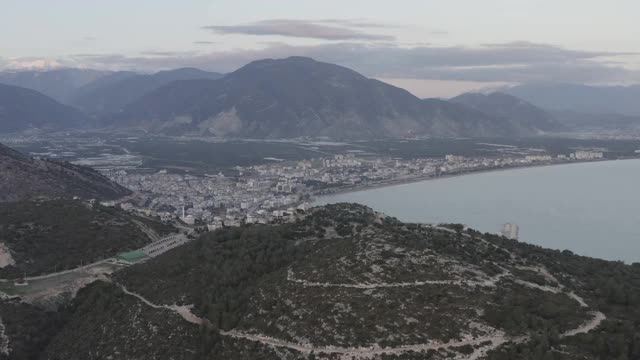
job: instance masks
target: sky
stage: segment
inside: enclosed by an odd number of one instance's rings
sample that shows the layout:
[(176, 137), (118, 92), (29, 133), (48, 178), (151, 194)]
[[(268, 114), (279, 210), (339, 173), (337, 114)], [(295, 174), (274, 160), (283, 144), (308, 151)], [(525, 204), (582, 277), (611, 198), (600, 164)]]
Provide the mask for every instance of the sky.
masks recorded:
[(126, 0), (93, 1), (79, 0), (0, 0), (0, 68), (7, 69), (65, 66), (115, 70), (153, 71), (190, 66), (228, 73), (253, 60), (298, 55), (347, 66), (369, 77), (377, 78), (407, 89), (422, 97), (451, 96), (464, 91), (536, 81), (553, 81), (594, 84), (640, 84), (640, 24), (637, 20), (640, 4), (637, 0), (365, 0), (187, 0)]

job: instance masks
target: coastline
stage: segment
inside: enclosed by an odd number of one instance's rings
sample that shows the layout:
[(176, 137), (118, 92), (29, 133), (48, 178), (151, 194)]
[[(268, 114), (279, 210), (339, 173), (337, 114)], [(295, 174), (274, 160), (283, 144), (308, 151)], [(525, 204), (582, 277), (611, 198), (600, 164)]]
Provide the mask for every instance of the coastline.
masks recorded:
[[(406, 222), (428, 224), (459, 223), (484, 233), (497, 234), (503, 223), (517, 224), (521, 230), (517, 241), (560, 251), (567, 249), (578, 255), (612, 261), (620, 261), (630, 264), (638, 261), (638, 229), (632, 225), (637, 219), (639, 206), (635, 182), (640, 170), (640, 157), (625, 157), (599, 160), (564, 163), (550, 163), (527, 166), (483, 170), (451, 175), (446, 177), (478, 174), (478, 178), (471, 178), (412, 185), (357, 194), (355, 192), (395, 185), (417, 183), (423, 180), (376, 184), (372, 186), (344, 189), (333, 197), (318, 196), (311, 201), (312, 206), (344, 202), (360, 203)], [(479, 176), (485, 173), (520, 169), (524, 171), (484, 176)], [(576, 165), (543, 169), (542, 166)], [(423, 181), (436, 180), (441, 177), (432, 177)], [(540, 169), (523, 170), (536, 167)]]
[(349, 187), (341, 187), (326, 193), (316, 194), (315, 192), (312, 196), (314, 201), (319, 199), (336, 195), (365, 191), (375, 189), (415, 183), (438, 180), (479, 174), (536, 168), (567, 165), (618, 161), (625, 160), (640, 160), (640, 158), (633, 157), (631, 158), (609, 159), (553, 163), (539, 164), (498, 168), (485, 169), (474, 171), (470, 171), (438, 176), (421, 176), (403, 179), (396, 179), (363, 185), (356, 185)]

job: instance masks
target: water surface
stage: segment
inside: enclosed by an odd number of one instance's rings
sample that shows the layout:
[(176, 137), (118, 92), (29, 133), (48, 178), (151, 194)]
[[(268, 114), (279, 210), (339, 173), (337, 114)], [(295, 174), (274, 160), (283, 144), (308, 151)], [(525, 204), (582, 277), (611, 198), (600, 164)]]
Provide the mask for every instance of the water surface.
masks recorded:
[(462, 223), (484, 232), (499, 232), (504, 223), (510, 222), (520, 225), (520, 240), (554, 249), (568, 249), (578, 254), (612, 260), (622, 260), (628, 262), (640, 262), (640, 160), (611, 161), (528, 168), (475, 174), (386, 187), (318, 198), (316, 205), (339, 202), (354, 202), (361, 203), (407, 222), (426, 222), (430, 223), (449, 222)]

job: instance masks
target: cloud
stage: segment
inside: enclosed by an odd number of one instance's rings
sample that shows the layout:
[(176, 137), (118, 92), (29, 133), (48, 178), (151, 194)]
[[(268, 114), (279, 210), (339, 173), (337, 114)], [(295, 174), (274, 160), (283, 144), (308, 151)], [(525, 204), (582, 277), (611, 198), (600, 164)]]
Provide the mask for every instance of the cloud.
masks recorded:
[(191, 51), (187, 52), (181, 51), (177, 51), (155, 50), (146, 50), (148, 51), (144, 51), (140, 54), (145, 55), (147, 55), (157, 57), (173, 57), (192, 56), (197, 54), (197, 52)]
[(490, 44), (474, 47), (455, 46), (451, 47), (423, 46), (403, 47), (392, 44), (366, 44), (358, 42), (340, 42), (309, 46), (294, 46), (281, 43), (265, 43), (263, 49), (204, 52), (146, 52), (134, 57), (118, 54), (92, 54), (77, 55), (70, 60), (88, 67), (120, 70), (132, 70), (151, 71), (182, 67), (193, 67), (222, 72), (230, 72), (251, 61), (267, 58), (282, 58), (295, 55), (312, 57), (318, 60), (342, 65), (353, 69), (369, 77), (401, 79), (425, 79), (451, 81), (500, 82), (518, 83), (534, 81), (554, 81), (578, 83), (640, 83), (640, 71), (625, 67), (624, 61), (635, 54), (621, 52), (587, 51), (568, 49), (552, 45), (521, 42), (502, 44)]
[(324, 19), (320, 20), (317, 20), (318, 23), (332, 24), (346, 27), (359, 28), (393, 28), (406, 27), (403, 26), (387, 23), (371, 21), (364, 19)]
[(356, 28), (387, 27), (383, 24), (377, 23), (363, 22), (352, 20), (343, 20), (335, 19), (311, 21), (311, 20), (275, 19), (271, 20), (264, 20), (246, 24), (234, 25), (218, 25), (206, 26), (203, 28), (219, 34), (238, 34), (264, 36), (271, 35), (300, 38), (308, 38), (337, 41), (346, 40), (384, 40), (388, 41), (396, 39), (393, 36), (380, 34), (374, 34), (355, 29)]
[(13, 71), (26, 71), (30, 70), (37, 71), (54, 70), (71, 66), (76, 64), (67, 60), (62, 60), (46, 58), (30, 57), (24, 57), (22, 58), (0, 58), (0, 69), (5, 69)]
[(193, 44), (200, 45), (206, 45), (217, 44), (217, 42), (211, 41), (206, 41), (202, 40), (200, 41), (193, 41)]
[(584, 83), (603, 83), (633, 80), (640, 83), (640, 72), (601, 59), (614, 57), (622, 59), (633, 54), (622, 52), (586, 51), (567, 49), (551, 45), (519, 42), (510, 44), (492, 44), (488, 46), (470, 47), (451, 47), (419, 46), (408, 48), (393, 46), (374, 46), (344, 43), (302, 47), (273, 47), (263, 50), (263, 57), (281, 57), (285, 54), (296, 54), (313, 57), (319, 60), (341, 64), (373, 77), (470, 81), (501, 82), (556, 81)]

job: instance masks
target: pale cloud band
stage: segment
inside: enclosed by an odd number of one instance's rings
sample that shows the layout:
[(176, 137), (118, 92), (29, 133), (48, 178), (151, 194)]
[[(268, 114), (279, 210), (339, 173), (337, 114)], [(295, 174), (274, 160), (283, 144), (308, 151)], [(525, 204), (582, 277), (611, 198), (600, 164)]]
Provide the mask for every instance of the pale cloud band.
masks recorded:
[(371, 77), (486, 82), (503, 82), (516, 83), (536, 81), (556, 81), (578, 83), (603, 83), (640, 82), (640, 71), (628, 68), (610, 60), (614, 58), (623, 58), (635, 54), (574, 50), (543, 44), (536, 44), (523, 42), (486, 45), (478, 47), (441, 47), (423, 46), (408, 48), (391, 45), (368, 45), (360, 43), (342, 42), (310, 46), (294, 46), (282, 44), (272, 44), (263, 49), (213, 52), (155, 53), (151, 57), (149, 52), (134, 57), (116, 54), (75, 56), (71, 59), (73, 63), (83, 63), (90, 67), (114, 69), (133, 69), (149, 71), (187, 66), (222, 72), (230, 72), (251, 61), (266, 58), (281, 58), (294, 55), (311, 57), (323, 61), (339, 64), (353, 69)]
[(311, 21), (307, 20), (283, 19), (274, 19), (270, 20), (264, 20), (246, 24), (234, 25), (216, 25), (206, 26), (203, 28), (219, 34), (237, 34), (263, 36), (278, 36), (340, 41), (341, 40), (379, 40), (390, 41), (395, 39), (392, 35), (374, 34), (354, 29), (356, 28), (372, 28), (387, 27), (388, 25), (377, 23), (352, 20), (344, 20), (332, 19)]

